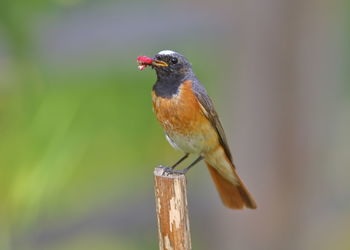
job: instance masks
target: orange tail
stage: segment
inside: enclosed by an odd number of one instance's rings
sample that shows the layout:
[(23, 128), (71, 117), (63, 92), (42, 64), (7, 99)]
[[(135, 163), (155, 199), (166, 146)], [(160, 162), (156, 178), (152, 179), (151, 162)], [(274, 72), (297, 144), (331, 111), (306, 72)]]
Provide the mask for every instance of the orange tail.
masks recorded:
[(242, 209), (245, 207), (253, 209), (257, 207), (254, 200), (241, 180), (232, 166), (232, 170), (237, 180), (237, 184), (232, 183), (225, 178), (213, 167), (210, 164), (206, 163), (210, 173), (215, 183), (217, 189), (224, 205), (232, 209)]

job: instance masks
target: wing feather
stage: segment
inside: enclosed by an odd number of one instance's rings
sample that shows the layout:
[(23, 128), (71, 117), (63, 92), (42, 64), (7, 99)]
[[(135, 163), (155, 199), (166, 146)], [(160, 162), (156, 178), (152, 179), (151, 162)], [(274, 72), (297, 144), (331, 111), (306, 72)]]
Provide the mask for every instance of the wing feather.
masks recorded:
[(232, 164), (233, 162), (232, 157), (227, 141), (224, 130), (218, 116), (217, 112), (215, 111), (213, 103), (209, 96), (207, 95), (206, 91), (203, 86), (202, 86), (198, 83), (197, 83), (193, 85), (195, 91), (194, 92), (200, 105), (201, 110), (210, 122), (217, 132), (219, 137), (219, 141), (221, 145), (222, 145), (227, 156), (231, 162)]

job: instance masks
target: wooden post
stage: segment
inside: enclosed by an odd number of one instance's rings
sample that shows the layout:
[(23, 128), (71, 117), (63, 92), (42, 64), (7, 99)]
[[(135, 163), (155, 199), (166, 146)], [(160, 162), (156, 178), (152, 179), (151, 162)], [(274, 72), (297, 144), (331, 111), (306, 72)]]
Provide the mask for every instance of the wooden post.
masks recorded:
[(184, 174), (174, 174), (164, 173), (164, 167), (160, 166), (154, 169), (155, 190), (156, 208), (158, 226), (159, 246), (160, 250), (187, 250), (191, 249), (191, 243), (189, 223), (187, 203), (186, 184), (186, 179)]

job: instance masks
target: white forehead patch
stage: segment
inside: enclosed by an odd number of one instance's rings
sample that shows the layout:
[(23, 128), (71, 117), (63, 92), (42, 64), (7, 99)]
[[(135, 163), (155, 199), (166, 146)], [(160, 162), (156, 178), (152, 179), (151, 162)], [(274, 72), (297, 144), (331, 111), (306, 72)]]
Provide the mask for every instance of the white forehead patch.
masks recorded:
[(162, 55), (169, 55), (177, 53), (176, 52), (169, 50), (165, 50), (161, 51), (157, 54)]

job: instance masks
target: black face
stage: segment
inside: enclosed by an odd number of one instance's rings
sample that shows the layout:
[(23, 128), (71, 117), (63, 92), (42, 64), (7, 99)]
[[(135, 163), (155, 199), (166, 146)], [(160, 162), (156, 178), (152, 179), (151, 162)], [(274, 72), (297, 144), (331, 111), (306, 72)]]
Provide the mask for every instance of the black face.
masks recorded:
[(187, 59), (182, 55), (178, 53), (174, 52), (175, 53), (164, 53), (164, 54), (161, 52), (155, 56), (155, 60), (164, 62), (168, 65), (166, 66), (157, 66), (157, 64), (156, 64), (152, 67), (157, 71), (157, 75), (161, 77), (167, 77), (171, 76), (173, 77), (176, 75), (185, 75), (190, 72), (191, 72), (191, 65)]
[(171, 98), (174, 94), (178, 93), (178, 89), (181, 84), (185, 81), (195, 77), (192, 71), (191, 65), (187, 59), (182, 55), (178, 53), (171, 51), (162, 51), (157, 54), (154, 59), (152, 66), (156, 71), (157, 75), (157, 81), (153, 88), (156, 95), (165, 98)]

